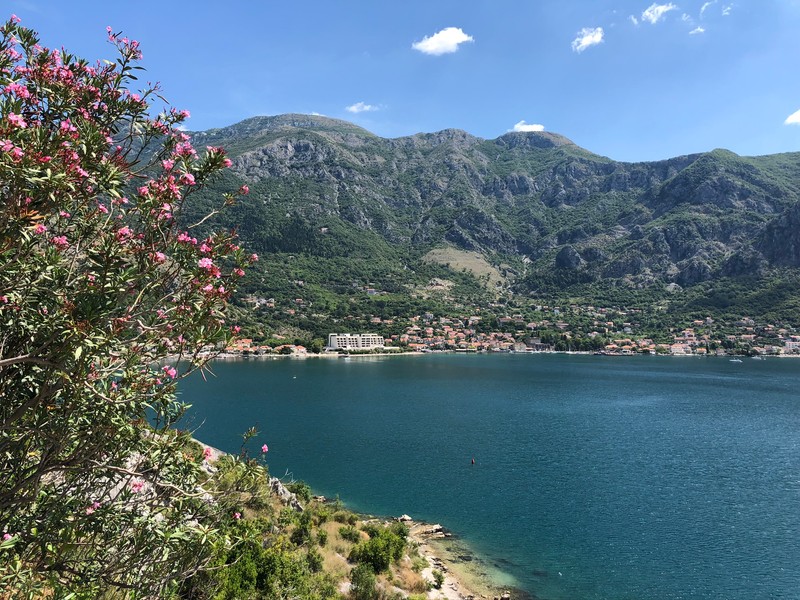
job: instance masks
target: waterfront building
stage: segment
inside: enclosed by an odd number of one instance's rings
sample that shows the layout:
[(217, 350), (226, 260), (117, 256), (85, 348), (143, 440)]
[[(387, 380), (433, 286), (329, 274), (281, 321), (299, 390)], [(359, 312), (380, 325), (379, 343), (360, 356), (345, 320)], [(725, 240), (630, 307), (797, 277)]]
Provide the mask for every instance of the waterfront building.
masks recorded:
[(383, 348), (385, 344), (384, 338), (380, 335), (368, 333), (354, 334), (345, 333), (343, 334), (331, 333), (328, 337), (327, 348), (333, 350), (361, 350), (377, 348)]

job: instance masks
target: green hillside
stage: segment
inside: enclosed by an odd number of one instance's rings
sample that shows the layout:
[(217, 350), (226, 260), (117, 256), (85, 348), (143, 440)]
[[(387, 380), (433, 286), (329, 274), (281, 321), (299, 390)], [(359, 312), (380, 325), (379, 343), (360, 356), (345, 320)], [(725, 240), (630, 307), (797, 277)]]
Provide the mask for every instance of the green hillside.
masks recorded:
[[(553, 133), (510, 133), (488, 141), (455, 129), (388, 140), (343, 121), (318, 116), (287, 115), (253, 118), (225, 128), (191, 134), (196, 145), (223, 145), (234, 162), (225, 176), (196, 196), (197, 215), (223, 191), (247, 183), (251, 194), (213, 223), (236, 229), (247, 246), (265, 257), (239, 300), (245, 322), (258, 313), (254, 299), (276, 299), (276, 306), (301, 300), (312, 323), (294, 323), (317, 336), (345, 316), (393, 314), (487, 304), (496, 299), (553, 299), (597, 304), (665, 306), (678, 315), (692, 310), (755, 315), (797, 323), (800, 318), (793, 295), (800, 265), (800, 153), (743, 158), (724, 149), (648, 163), (622, 163), (598, 156)], [(269, 314), (274, 321), (294, 321), (285, 310)], [(449, 254), (462, 259), (429, 260)]]

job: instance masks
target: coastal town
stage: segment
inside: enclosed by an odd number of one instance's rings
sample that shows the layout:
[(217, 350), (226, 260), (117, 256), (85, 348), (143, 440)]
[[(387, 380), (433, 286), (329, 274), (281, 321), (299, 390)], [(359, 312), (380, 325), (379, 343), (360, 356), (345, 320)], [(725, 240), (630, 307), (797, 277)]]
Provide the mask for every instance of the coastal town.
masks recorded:
[(746, 316), (732, 323), (718, 323), (711, 317), (693, 320), (687, 327), (674, 328), (667, 333), (656, 336), (641, 335), (636, 311), (575, 306), (566, 308), (537, 306), (538, 320), (527, 320), (523, 314), (485, 317), (480, 315), (449, 317), (426, 313), (405, 319), (368, 316), (368, 326), (381, 333), (330, 333), (325, 341), (317, 340), (309, 347), (301, 343), (292, 342), (275, 333), (268, 343), (245, 337), (237, 338), (224, 350), (224, 356), (280, 355), (394, 353), (406, 352), (519, 353), (556, 352), (585, 353), (613, 356), (630, 356), (640, 354), (684, 356), (800, 356), (800, 334), (792, 327), (758, 323)]

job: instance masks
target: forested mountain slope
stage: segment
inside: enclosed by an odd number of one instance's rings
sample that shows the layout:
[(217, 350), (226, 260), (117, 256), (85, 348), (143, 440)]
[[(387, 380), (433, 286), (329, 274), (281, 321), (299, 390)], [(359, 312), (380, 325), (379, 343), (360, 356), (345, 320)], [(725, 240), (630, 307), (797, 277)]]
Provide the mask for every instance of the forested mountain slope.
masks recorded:
[[(251, 195), (224, 216), (225, 225), (236, 228), (250, 249), (269, 255), (278, 269), (252, 282), (250, 291), (274, 296), (301, 279), (306, 292), (332, 311), (338, 298), (360, 287), (420, 298), (433, 280), (449, 282), (443, 288), (464, 299), (505, 295), (569, 295), (590, 301), (645, 291), (654, 298), (682, 293), (683, 299), (711, 297), (721, 289), (734, 290), (745, 279), (769, 290), (795, 279), (800, 260), (800, 153), (744, 158), (723, 149), (654, 162), (625, 163), (598, 156), (553, 133), (509, 133), (488, 141), (454, 129), (387, 140), (349, 123), (319, 116), (286, 115), (252, 118), (232, 126), (192, 134), (195, 145), (225, 146), (234, 164), (218, 188), (247, 184)], [(788, 292), (772, 298), (771, 303), (794, 311)], [(197, 206), (204, 206), (218, 190), (205, 190)]]

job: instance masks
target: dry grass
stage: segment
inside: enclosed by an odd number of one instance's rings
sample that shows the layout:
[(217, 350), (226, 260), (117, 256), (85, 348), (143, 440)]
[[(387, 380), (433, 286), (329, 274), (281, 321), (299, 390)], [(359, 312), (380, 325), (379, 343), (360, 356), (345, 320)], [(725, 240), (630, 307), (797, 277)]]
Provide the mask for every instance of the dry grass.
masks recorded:
[(419, 572), (415, 572), (412, 567), (412, 562), (410, 558), (406, 556), (399, 564), (393, 566), (394, 575), (393, 580), (394, 585), (412, 594), (420, 594), (425, 593), (429, 590), (430, 584)]
[(500, 271), (489, 263), (480, 253), (461, 250), (450, 247), (443, 247), (431, 250), (423, 257), (424, 261), (445, 265), (456, 271), (466, 270), (482, 282), (489, 290), (494, 290), (498, 284), (504, 283), (505, 279)]

